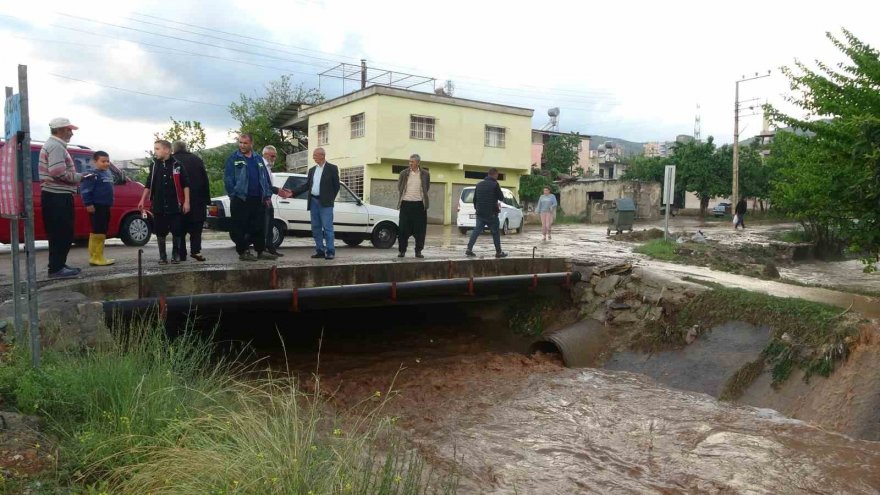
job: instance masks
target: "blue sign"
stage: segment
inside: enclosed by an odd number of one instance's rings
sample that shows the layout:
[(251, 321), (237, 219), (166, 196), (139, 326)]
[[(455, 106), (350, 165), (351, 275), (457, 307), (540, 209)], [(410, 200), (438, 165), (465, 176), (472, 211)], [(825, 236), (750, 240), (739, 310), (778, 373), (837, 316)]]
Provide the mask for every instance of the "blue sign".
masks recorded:
[(21, 115), (20, 94), (15, 94), (7, 98), (6, 98), (4, 111), (5, 119), (5, 140), (9, 141), (13, 135), (21, 130)]

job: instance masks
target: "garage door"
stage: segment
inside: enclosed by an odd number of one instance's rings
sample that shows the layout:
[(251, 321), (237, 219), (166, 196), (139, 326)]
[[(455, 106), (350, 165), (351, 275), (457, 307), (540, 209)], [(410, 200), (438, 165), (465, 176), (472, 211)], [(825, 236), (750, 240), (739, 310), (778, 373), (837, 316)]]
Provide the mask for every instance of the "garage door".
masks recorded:
[(466, 187), (468, 187), (471, 185), (463, 184), (452, 184), (452, 191), (449, 200), (451, 208), (452, 218), (452, 225), (457, 225), (457, 211), (459, 203), (459, 199), (461, 195), (461, 191)]
[[(396, 180), (371, 179), (370, 186), (370, 204), (397, 209), (399, 197), (398, 184)], [(429, 200), (428, 223), (437, 224), (443, 224), (444, 214), (444, 206), (446, 201), (446, 192), (445, 183), (436, 183), (432, 182), (429, 191)]]

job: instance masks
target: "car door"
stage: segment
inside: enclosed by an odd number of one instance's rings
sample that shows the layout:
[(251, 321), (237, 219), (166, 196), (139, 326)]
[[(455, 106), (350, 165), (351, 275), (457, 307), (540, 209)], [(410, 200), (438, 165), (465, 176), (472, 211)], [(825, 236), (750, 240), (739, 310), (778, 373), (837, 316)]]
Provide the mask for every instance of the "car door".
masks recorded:
[[(504, 211), (507, 222), (510, 229), (515, 229), (520, 227), (522, 220), (522, 213), (516, 200), (511, 191), (507, 189), (502, 189), (503, 197), (504, 197), (502, 207)], [(503, 226), (504, 219), (501, 220)]]
[[(307, 209), (308, 191), (305, 191), (294, 197), (286, 199), (279, 196), (273, 196), (273, 205), (275, 209), (275, 217), (285, 222), (288, 230), (301, 231), (311, 231), (310, 213)], [(281, 185), (284, 188), (291, 190), (301, 187), (307, 182), (307, 178), (302, 176), (288, 176)], [(275, 180), (283, 178), (277, 176), (273, 178), (273, 184), (278, 188), (280, 180)]]
[(359, 199), (344, 184), (340, 184), (340, 189), (335, 202), (334, 209), (334, 230), (337, 232), (360, 233), (364, 233), (369, 231), (369, 218), (367, 209)]

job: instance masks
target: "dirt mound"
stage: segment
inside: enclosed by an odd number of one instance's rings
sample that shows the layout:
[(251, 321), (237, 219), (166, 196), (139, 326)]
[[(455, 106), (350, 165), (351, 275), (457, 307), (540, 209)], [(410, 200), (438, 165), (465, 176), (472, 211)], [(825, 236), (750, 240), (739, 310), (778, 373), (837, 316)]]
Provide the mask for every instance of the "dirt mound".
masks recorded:
[(813, 375), (807, 383), (803, 379), (803, 372), (797, 371), (778, 389), (771, 388), (771, 378), (767, 372), (760, 376), (737, 402), (744, 404), (774, 409), (794, 418), (813, 423), (860, 439), (880, 441), (880, 342), (880, 324), (875, 322), (862, 327), (859, 339), (848, 358), (828, 379)]
[(655, 228), (638, 231), (632, 231), (627, 233), (623, 233), (613, 236), (613, 239), (629, 242), (643, 242), (655, 239), (659, 239), (664, 237), (664, 233), (662, 230)]

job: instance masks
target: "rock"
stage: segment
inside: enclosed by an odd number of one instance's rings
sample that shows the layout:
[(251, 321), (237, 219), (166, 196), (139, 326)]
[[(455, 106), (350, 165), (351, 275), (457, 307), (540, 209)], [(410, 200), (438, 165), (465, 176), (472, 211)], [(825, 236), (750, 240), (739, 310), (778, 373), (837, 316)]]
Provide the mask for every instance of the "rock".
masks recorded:
[(613, 292), (615, 288), (620, 281), (621, 277), (618, 275), (610, 275), (600, 280), (595, 286), (594, 290), (596, 294), (602, 296), (606, 296)]
[(605, 306), (601, 306), (591, 313), (591, 318), (605, 323), (608, 319), (608, 312)]
[(609, 308), (613, 310), (625, 310), (633, 308), (628, 304), (623, 302), (618, 302), (610, 301)]
[(790, 335), (786, 332), (780, 337), (780, 339), (781, 341), (787, 344), (791, 344), (792, 343), (792, 339)]
[(590, 284), (593, 286), (595, 286), (603, 279), (595, 274), (590, 277)]
[(616, 324), (635, 323), (639, 321), (639, 319), (634, 312), (630, 311), (623, 311), (615, 314), (612, 321)]
[[(40, 293), (38, 314), (41, 343), (44, 347), (65, 350), (88, 348), (96, 347), (111, 340), (111, 335), (105, 324), (105, 316), (102, 303), (90, 300), (81, 293), (65, 291), (48, 291)], [(7, 311), (11, 314), (13, 305), (9, 302), (0, 307), (0, 315)], [(30, 321), (26, 312), (23, 316), (23, 324), (28, 325)]]
[(580, 273), (581, 277), (581, 281), (586, 282), (590, 280), (594, 273), (594, 269), (592, 266), (588, 266), (577, 264), (572, 267), (572, 272)]
[(769, 262), (764, 265), (762, 272), (762, 276), (769, 278), (776, 279), (780, 278), (780, 274), (775, 264)]
[(689, 345), (693, 343), (697, 338), (699, 334), (699, 329), (698, 325), (695, 325), (689, 329), (685, 337), (685, 342)]
[(646, 288), (642, 291), (642, 301), (648, 304), (655, 305), (659, 304), (663, 299), (666, 293), (665, 287), (660, 289)]

